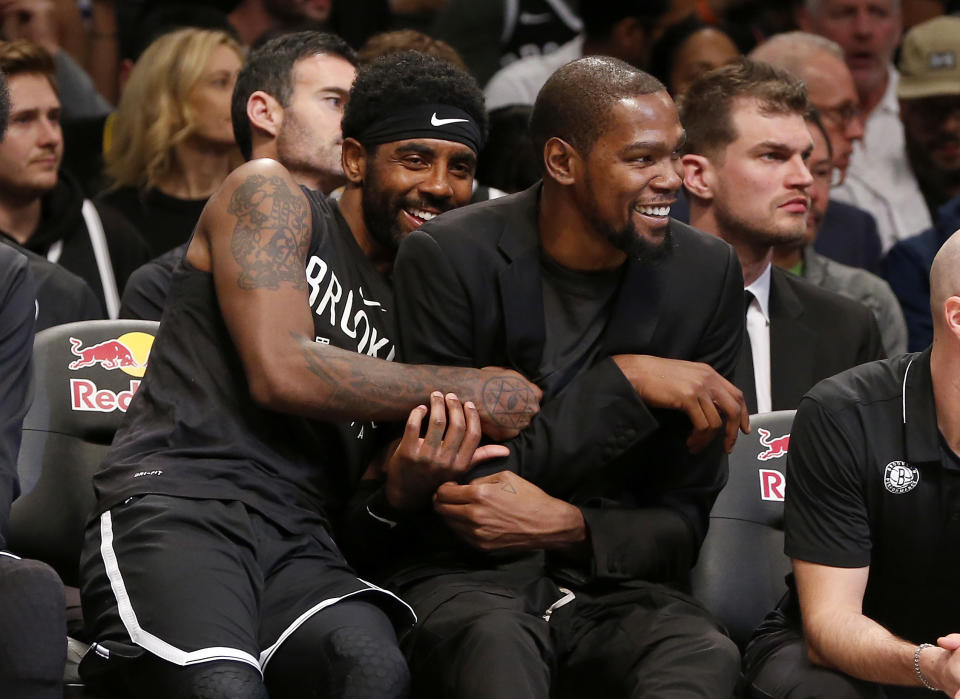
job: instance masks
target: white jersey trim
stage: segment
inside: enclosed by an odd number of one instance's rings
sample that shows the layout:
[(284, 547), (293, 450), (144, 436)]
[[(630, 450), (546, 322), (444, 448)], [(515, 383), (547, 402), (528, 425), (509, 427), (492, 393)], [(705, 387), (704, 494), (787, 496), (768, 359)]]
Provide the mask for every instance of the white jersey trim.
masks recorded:
[(108, 578), (117, 603), (120, 617), (127, 632), (133, 642), (159, 658), (180, 666), (220, 660), (230, 660), (242, 662), (252, 666), (262, 673), (260, 664), (254, 656), (242, 650), (226, 647), (212, 647), (189, 652), (179, 649), (145, 630), (140, 625), (132, 604), (119, 568), (117, 556), (113, 548), (113, 537), (111, 513), (107, 511), (101, 515), (100, 522), (101, 542), (100, 551)]
[(339, 602), (363, 593), (374, 592), (386, 594), (399, 602), (409, 611), (414, 624), (417, 619), (415, 612), (406, 602), (391, 592), (357, 577), (358, 581), (367, 586), (360, 589), (335, 598), (329, 598), (319, 603), (302, 614), (289, 625), (280, 635), (277, 640), (260, 654), (260, 666), (264, 672), (268, 663), (283, 642), (316, 613)]

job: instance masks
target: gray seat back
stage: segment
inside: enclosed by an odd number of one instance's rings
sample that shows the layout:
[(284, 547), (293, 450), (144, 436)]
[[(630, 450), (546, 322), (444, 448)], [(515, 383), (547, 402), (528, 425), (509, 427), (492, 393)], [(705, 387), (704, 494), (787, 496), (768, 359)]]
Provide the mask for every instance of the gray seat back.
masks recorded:
[(756, 627), (773, 608), (786, 590), (784, 578), (790, 570), (790, 561), (783, 552), (783, 500), (786, 482), (786, 454), (795, 410), (767, 413), (751, 416), (751, 435), (741, 434), (729, 459), (730, 478), (711, 509), (709, 529), (692, 576), (693, 592), (727, 628), (734, 641), (743, 648)]
[(85, 523), (95, 503), (91, 480), (105, 454), (142, 377), (158, 324), (152, 321), (100, 320), (59, 325), (37, 333), (34, 346), (33, 401), (24, 421), (22, 442), (17, 464), (22, 494), (12, 505), (7, 535), (10, 550), (22, 556), (39, 559), (53, 566), (67, 585), (77, 585), (79, 557)]

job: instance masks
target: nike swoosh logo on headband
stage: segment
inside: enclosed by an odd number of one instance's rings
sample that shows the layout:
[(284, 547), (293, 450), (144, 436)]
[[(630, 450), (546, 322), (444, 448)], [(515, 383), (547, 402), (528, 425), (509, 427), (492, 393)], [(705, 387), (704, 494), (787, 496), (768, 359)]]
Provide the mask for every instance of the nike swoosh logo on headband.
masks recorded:
[(431, 125), (437, 127), (459, 122), (467, 122), (470, 120), (461, 118), (439, 119), (437, 116), (435, 112), (434, 112), (431, 118)]

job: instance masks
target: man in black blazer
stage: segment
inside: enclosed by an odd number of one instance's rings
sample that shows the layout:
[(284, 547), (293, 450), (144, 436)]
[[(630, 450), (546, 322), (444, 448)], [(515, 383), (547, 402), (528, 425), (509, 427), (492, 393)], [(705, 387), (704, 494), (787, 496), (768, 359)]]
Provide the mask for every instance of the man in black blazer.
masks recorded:
[(883, 357), (881, 339), (873, 316), (865, 306), (803, 281), (771, 265), (773, 245), (802, 239), (810, 204), (808, 189), (813, 181), (805, 162), (813, 147), (804, 119), (807, 108), (806, 88), (800, 80), (768, 64), (746, 60), (700, 78), (685, 96), (681, 118), (687, 130), (686, 153), (683, 158), (685, 187), (690, 196), (691, 225), (724, 239), (735, 247), (743, 270), (747, 335), (737, 365), (735, 382), (743, 391), (752, 413), (795, 408), (803, 394), (822, 379), (859, 364)]
[(408, 236), (400, 246), (394, 275), (404, 360), (465, 366), (510, 365), (539, 384), (545, 394), (538, 417), (508, 445), (512, 454), (467, 474), (443, 472), (388, 474), (385, 483), (369, 480), (354, 501), (343, 539), (358, 563), (380, 577), (414, 607), (421, 622), (402, 642), (413, 672), (413, 693), (419, 697), (546, 698), (551, 695), (630, 697), (730, 697), (738, 670), (737, 650), (700, 605), (683, 593), (707, 527), (708, 512), (727, 475), (724, 448), (731, 448), (739, 427), (747, 429), (742, 395), (730, 382), (742, 335), (741, 275), (736, 257), (728, 245), (667, 218), (678, 187), (678, 149), (683, 133), (672, 101), (659, 81), (615, 59), (592, 56), (557, 70), (538, 95), (531, 128), (545, 168), (544, 181), (525, 192), (446, 213)]

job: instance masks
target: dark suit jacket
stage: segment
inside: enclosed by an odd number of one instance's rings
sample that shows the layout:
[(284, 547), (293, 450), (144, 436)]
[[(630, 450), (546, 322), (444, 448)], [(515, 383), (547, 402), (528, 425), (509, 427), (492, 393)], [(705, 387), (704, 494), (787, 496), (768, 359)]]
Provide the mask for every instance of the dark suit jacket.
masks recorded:
[[(690, 455), (684, 444), (691, 425), (684, 414), (645, 407), (610, 357), (624, 352), (706, 362), (731, 378), (743, 331), (742, 276), (736, 256), (728, 244), (673, 221), (674, 254), (656, 266), (629, 260), (604, 335), (599, 359), (566, 385), (547, 388), (539, 415), (521, 435), (510, 442), (511, 456), (483, 468), (486, 473), (510, 469), (550, 493), (580, 506), (588, 526), (593, 561), (583, 578), (685, 581), (705, 533), (709, 510), (726, 477), (726, 459), (719, 439), (699, 455)], [(477, 367), (496, 365), (511, 367), (535, 378), (543, 349), (545, 334), (537, 227), (539, 185), (521, 193), (449, 212), (408, 236), (401, 245), (394, 274), (402, 353), (406, 361)], [(418, 526), (431, 531), (446, 528), (436, 519)], [(421, 557), (435, 566), (437, 550)], [(418, 566), (413, 552), (406, 558), (410, 568)], [(407, 541), (406, 551), (426, 544)], [(405, 549), (393, 546), (391, 556)]]
[[(881, 338), (873, 314), (862, 304), (815, 286), (787, 272), (773, 266), (769, 302), (772, 410), (796, 409), (802, 396), (819, 381), (857, 365), (884, 357)], [(742, 387), (744, 373), (753, 369), (742, 354), (737, 363), (735, 383)]]

